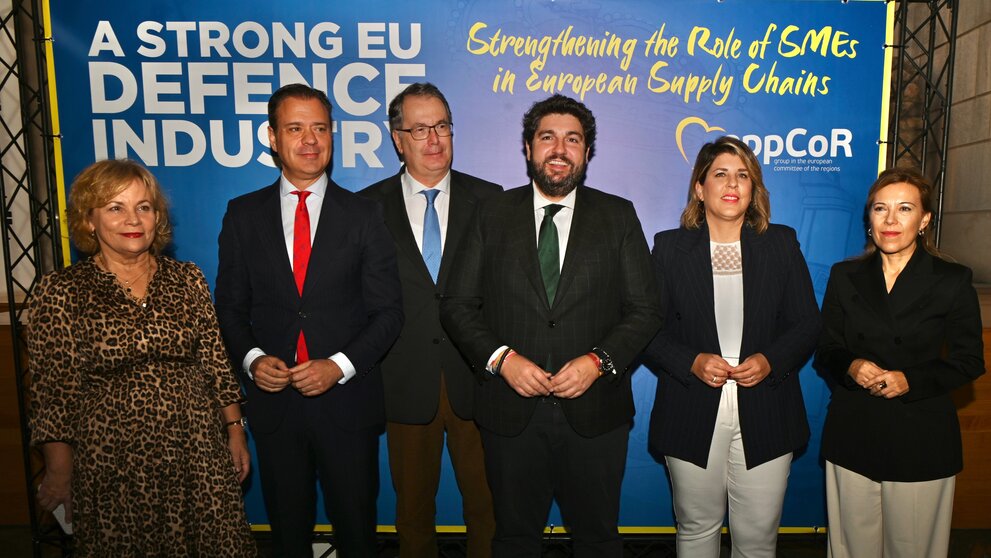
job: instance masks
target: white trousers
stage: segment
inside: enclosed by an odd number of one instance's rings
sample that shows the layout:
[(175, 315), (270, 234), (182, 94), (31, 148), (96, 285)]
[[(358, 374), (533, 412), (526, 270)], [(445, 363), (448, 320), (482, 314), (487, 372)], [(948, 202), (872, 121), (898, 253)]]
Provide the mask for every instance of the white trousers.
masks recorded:
[(747, 471), (746, 466), (737, 403), (737, 386), (735, 382), (724, 384), (706, 468), (701, 468), (689, 462), (670, 457), (664, 458), (672, 479), (674, 506), (677, 523), (677, 555), (694, 558), (718, 558), (720, 551), (720, 534), (728, 503), (730, 529), (734, 558), (771, 558), (775, 556), (777, 535), (792, 457), (791, 452)]
[(826, 493), (827, 497), (829, 556), (833, 558), (935, 558), (947, 556), (950, 536), (955, 477), (919, 482), (877, 482), (827, 461), (826, 466)]

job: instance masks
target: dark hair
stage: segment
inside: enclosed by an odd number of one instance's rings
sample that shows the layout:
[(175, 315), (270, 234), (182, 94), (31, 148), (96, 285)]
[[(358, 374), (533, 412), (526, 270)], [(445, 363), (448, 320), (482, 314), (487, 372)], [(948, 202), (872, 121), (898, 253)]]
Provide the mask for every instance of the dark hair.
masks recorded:
[(688, 201), (681, 217), (681, 225), (689, 229), (699, 229), (705, 217), (704, 205), (699, 198), (695, 188), (695, 184), (704, 184), (705, 178), (715, 160), (719, 155), (726, 154), (736, 155), (742, 160), (750, 176), (752, 186), (751, 201), (746, 211), (745, 222), (760, 235), (767, 230), (770, 220), (770, 204), (768, 191), (763, 181), (762, 169), (754, 153), (745, 142), (730, 136), (723, 136), (712, 142), (706, 143), (699, 151), (692, 172), (688, 192)]
[(525, 145), (531, 145), (541, 119), (549, 114), (564, 114), (571, 115), (578, 119), (583, 129), (584, 140), (589, 154), (587, 159), (591, 160), (595, 153), (596, 123), (595, 118), (591, 111), (582, 103), (574, 99), (557, 94), (541, 101), (535, 102), (525, 114), (522, 121), (523, 127), (523, 141)]
[(402, 126), (403, 118), (403, 103), (406, 98), (412, 96), (431, 97), (439, 99), (442, 103), (445, 109), (449, 123), (453, 123), (451, 110), (447, 100), (441, 91), (436, 86), (431, 83), (425, 82), (419, 82), (411, 84), (401, 92), (389, 103), (388, 112), (390, 131), (394, 131)]
[(867, 239), (863, 256), (870, 256), (878, 250), (870, 232), (870, 211), (878, 192), (885, 187), (897, 183), (907, 183), (918, 189), (920, 195), (923, 213), (930, 213), (930, 219), (924, 228), (920, 238), (923, 248), (928, 252), (934, 255), (939, 255), (930, 233), (936, 215), (933, 206), (933, 186), (919, 171), (909, 168), (896, 168), (883, 170), (871, 186), (868, 192), (864, 210), (865, 233), (867, 233)]
[(156, 218), (155, 236), (150, 249), (153, 254), (159, 254), (171, 241), (172, 231), (168, 211), (168, 202), (157, 180), (152, 173), (138, 162), (127, 159), (115, 160), (109, 159), (96, 162), (87, 167), (76, 176), (70, 188), (67, 212), (68, 226), (71, 240), (78, 250), (87, 254), (94, 254), (100, 251), (99, 241), (91, 231), (89, 219), (92, 210), (106, 205), (116, 196), (127, 189), (136, 181), (145, 184)]
[(273, 93), (268, 102), (268, 120), (270, 128), (277, 129), (277, 110), (287, 98), (293, 98), (306, 100), (313, 99), (319, 100), (325, 108), (329, 119), (333, 122), (332, 110), (332, 106), (327, 96), (323, 91), (311, 87), (305, 84), (296, 83), (283, 86)]

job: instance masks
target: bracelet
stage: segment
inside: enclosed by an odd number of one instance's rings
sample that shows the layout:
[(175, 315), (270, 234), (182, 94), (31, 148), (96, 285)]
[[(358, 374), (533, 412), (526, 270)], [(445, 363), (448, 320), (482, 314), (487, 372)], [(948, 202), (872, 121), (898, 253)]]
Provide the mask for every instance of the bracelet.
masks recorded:
[(247, 421), (246, 417), (242, 416), (242, 417), (236, 420), (229, 422), (225, 423), (225, 428), (228, 428), (232, 426), (238, 425), (244, 428), (247, 426)]
[(593, 352), (586, 353), (593, 361), (597, 370), (599, 370), (601, 375), (601, 361), (600, 357)]
[(503, 353), (499, 359), (496, 365), (493, 369), (493, 375), (500, 375), (502, 366), (507, 359), (511, 356), (516, 353), (513, 349), (507, 348)]

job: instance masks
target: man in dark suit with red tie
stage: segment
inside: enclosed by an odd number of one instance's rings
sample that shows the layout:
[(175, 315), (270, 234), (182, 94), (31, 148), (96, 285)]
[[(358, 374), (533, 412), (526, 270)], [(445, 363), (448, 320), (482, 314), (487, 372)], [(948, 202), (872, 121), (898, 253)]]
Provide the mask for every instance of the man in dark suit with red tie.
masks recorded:
[(325, 93), (297, 83), (280, 88), (269, 100), (269, 141), (283, 173), (274, 184), (230, 201), (220, 234), (216, 305), (225, 342), (247, 392), (246, 413), (255, 439), (265, 504), (272, 531), (276, 557), (312, 557), (311, 542), (316, 506), (316, 480), (320, 483), (339, 554), (344, 557), (370, 557), (376, 553), (376, 501), (378, 490), (378, 438), (384, 421), (382, 387), (378, 363), (402, 327), (401, 293), (393, 244), (377, 204), (340, 188), (327, 176), (332, 154), (331, 107)]
[(502, 191), (499, 186), (451, 169), (453, 154), (453, 121), (447, 100), (437, 87), (429, 83), (413, 83), (393, 99), (388, 108), (392, 138), (404, 165), (398, 174), (373, 185), (360, 193), (383, 204), (385, 219), (397, 247), (405, 317), (403, 332), (382, 365), (385, 393), (390, 470), (397, 495), (396, 525), (400, 543), (400, 558), (436, 558), (435, 498), (438, 489), (445, 436), (463, 503), (468, 555), (475, 558), (489, 557), (495, 525), (491, 496), (485, 476), (481, 439), (474, 421), (474, 379), (468, 366), (439, 323), (439, 303), (454, 272), (452, 261), (479, 201)]
[(556, 499), (572, 536), (575, 557), (622, 556), (622, 540), (618, 533), (619, 497), (634, 409), (630, 381), (631, 365), (660, 326), (660, 309), (648, 248), (634, 206), (627, 200), (583, 185), (586, 165), (594, 151), (596, 124), (590, 109), (574, 99), (556, 95), (534, 104), (524, 117), (523, 140), (531, 184), (492, 197), (482, 203), (460, 247), (441, 309), (442, 324), (480, 377), (476, 395), (475, 419), (481, 428), (488, 478), (492, 489), (497, 527), (492, 554), (498, 558), (540, 557), (542, 534), (552, 501)]

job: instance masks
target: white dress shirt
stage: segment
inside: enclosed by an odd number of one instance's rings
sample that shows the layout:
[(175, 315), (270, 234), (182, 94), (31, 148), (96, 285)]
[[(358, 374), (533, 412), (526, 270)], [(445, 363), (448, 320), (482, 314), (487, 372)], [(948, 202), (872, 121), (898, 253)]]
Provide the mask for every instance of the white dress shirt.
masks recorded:
[[(282, 225), (287, 252), (291, 266), (293, 263), (293, 255), (295, 215), (299, 197), (291, 193), (298, 189), (282, 174), (280, 182), (280, 204)], [(324, 174), (306, 189), (310, 194), (305, 201), (310, 222), (310, 242), (312, 247), (318, 225), (320, 214), (328, 184), (328, 177)], [(338, 352), (330, 357), (341, 369), (344, 375), (337, 383), (344, 384), (355, 375), (356, 371), (352, 363), (344, 353)], [(267, 354), (258, 347), (249, 350), (241, 364), (249, 378), (254, 379), (250, 369), (251, 363), (259, 357)]]

